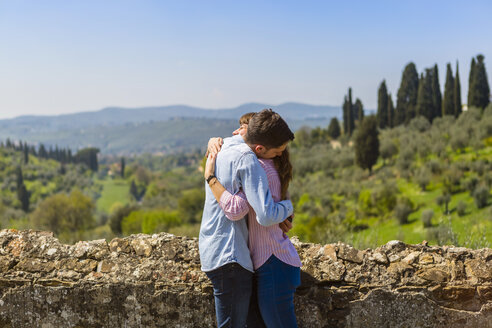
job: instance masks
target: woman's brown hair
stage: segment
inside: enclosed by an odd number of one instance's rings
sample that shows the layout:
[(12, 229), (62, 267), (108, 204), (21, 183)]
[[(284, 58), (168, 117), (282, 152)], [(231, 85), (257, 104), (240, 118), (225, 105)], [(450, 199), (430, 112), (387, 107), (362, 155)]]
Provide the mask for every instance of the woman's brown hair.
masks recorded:
[(239, 120), (239, 125), (246, 124), (248, 124), (250, 119), (255, 115), (255, 112), (250, 112), (241, 116), (241, 118)]
[[(282, 155), (273, 159), (277, 172), (278, 172), (281, 184), (281, 199), (283, 200), (287, 199), (287, 193), (290, 182), (292, 179), (292, 174), (293, 170), (292, 166), (290, 162), (290, 157), (287, 147), (282, 153)], [(254, 111), (241, 116), (239, 120), (240, 125), (249, 123), (249, 120), (255, 115)]]
[(287, 199), (287, 193), (290, 181), (292, 180), (292, 176), (293, 168), (290, 161), (290, 155), (287, 147), (280, 156), (274, 158), (274, 163), (280, 178), (281, 186), (281, 199), (283, 200)]

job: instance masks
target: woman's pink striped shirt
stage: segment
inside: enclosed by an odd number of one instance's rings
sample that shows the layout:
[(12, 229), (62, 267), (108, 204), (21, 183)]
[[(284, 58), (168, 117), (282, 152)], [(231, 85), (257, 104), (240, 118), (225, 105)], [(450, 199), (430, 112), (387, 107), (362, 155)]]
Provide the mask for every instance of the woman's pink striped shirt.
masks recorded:
[[(219, 203), (226, 215), (231, 220), (237, 220), (242, 218), (248, 213), (249, 247), (251, 256), (255, 270), (262, 266), (272, 254), (285, 263), (297, 267), (302, 266), (298, 253), (286, 234), (284, 234), (277, 224), (268, 227), (260, 225), (257, 220), (255, 212), (248, 204), (245, 196), (242, 191), (234, 195), (226, 190), (222, 195)], [(272, 159), (259, 159), (260, 163), (264, 169), (268, 179), (270, 191), (275, 202), (279, 202), (281, 195), (281, 185), (279, 176)]]

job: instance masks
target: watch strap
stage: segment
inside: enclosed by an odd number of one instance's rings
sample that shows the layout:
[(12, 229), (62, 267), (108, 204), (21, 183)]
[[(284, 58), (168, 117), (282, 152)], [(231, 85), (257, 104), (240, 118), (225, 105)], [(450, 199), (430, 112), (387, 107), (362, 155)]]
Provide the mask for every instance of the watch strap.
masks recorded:
[(209, 176), (206, 180), (208, 184), (209, 184), (212, 179), (217, 177), (213, 174)]

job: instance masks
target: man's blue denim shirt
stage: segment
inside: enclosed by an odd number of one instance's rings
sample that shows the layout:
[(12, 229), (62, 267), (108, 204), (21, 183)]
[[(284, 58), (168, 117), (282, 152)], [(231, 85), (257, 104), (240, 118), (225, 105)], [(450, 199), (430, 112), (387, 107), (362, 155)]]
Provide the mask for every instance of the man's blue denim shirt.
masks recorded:
[[(290, 199), (275, 203), (270, 192), (266, 174), (255, 154), (239, 134), (233, 137), (224, 139), (224, 143), (221, 150), (218, 154), (216, 162), (215, 174), (222, 185), (234, 195), (242, 188), (251, 207), (255, 210), (258, 222), (262, 225), (267, 226), (277, 224), (283, 221), (293, 213), (293, 207)], [(206, 272), (216, 269), (226, 264), (236, 262), (249, 271), (254, 271), (248, 247), (248, 235), (247, 222), (245, 218), (237, 221), (232, 221), (227, 218), (216, 200), (209, 186), (205, 182), (206, 196), (199, 237), (199, 249), (202, 270)]]

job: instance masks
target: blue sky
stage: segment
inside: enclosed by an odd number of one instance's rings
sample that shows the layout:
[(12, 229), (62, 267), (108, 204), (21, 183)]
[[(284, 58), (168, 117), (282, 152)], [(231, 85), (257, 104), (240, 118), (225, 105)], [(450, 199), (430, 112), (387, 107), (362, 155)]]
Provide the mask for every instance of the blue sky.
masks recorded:
[(378, 85), (385, 78), (391, 94), (396, 95), (404, 66), (412, 60), (420, 71), (438, 63), (442, 90), (444, 85), (446, 63), (459, 61), (463, 100), (466, 101), (468, 75), (471, 58), (479, 53), (483, 54), (490, 78), (492, 58), (492, 2), (488, 1), (261, 1), (146, 1), (91, 1), (50, 1), (0, 0), (0, 118), (31, 114), (39, 115), (58, 114), (100, 109), (109, 106), (133, 107), (184, 104), (208, 108), (229, 108), (248, 102), (261, 102), (273, 105), (291, 101), (313, 104), (341, 105), (348, 88), (352, 87), (354, 96), (359, 97), (367, 108), (376, 108)]

